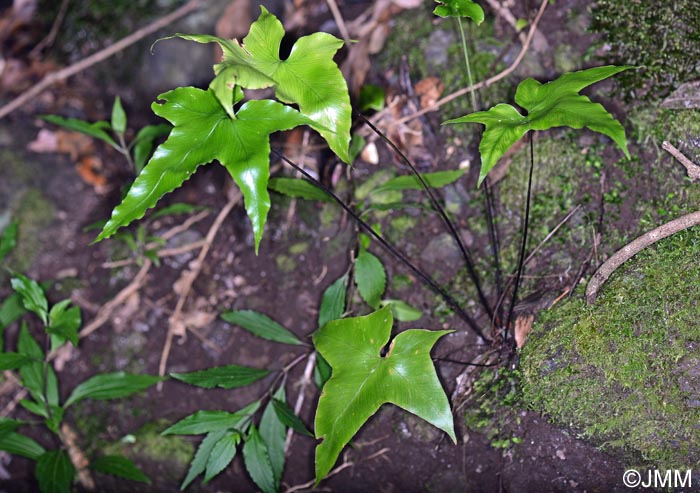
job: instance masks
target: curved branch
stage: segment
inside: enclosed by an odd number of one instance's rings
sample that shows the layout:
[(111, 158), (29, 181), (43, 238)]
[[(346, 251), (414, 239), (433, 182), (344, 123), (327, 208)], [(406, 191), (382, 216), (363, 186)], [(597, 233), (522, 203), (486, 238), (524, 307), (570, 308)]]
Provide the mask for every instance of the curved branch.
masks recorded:
[(588, 304), (593, 304), (602, 285), (618, 267), (642, 250), (662, 239), (689, 228), (696, 225), (700, 224), (700, 210), (683, 216), (660, 226), (642, 235), (618, 251), (605, 262), (600, 267), (592, 277), (587, 286), (586, 291), (586, 299)]

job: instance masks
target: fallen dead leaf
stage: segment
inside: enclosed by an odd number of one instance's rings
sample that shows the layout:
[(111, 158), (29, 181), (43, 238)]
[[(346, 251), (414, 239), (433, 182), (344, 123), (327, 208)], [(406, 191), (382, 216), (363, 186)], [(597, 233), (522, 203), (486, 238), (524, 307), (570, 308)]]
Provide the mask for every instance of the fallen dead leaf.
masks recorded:
[(415, 92), (420, 98), (421, 109), (422, 108), (433, 106), (440, 97), (444, 90), (444, 83), (437, 77), (427, 77), (415, 84)]
[(516, 344), (517, 348), (522, 348), (532, 328), (532, 325), (534, 321), (534, 315), (532, 314), (518, 316), (515, 320), (514, 329)]

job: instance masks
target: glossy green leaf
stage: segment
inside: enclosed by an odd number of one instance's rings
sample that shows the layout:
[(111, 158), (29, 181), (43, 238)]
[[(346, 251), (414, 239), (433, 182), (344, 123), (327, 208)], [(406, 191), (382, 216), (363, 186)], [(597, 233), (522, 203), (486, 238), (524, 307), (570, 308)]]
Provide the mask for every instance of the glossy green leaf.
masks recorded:
[(133, 481), (151, 484), (150, 478), (130, 460), (125, 457), (116, 455), (110, 456), (103, 456), (93, 460), (90, 464), (90, 468), (101, 473), (107, 474)]
[(158, 124), (156, 125), (147, 125), (140, 130), (130, 145), (133, 146), (133, 158), (136, 174), (140, 173), (148, 160), (153, 150), (155, 140), (168, 134), (173, 126), (166, 124)]
[(333, 198), (321, 189), (304, 179), (290, 178), (270, 178), (268, 186), (269, 189), (290, 197), (308, 200), (314, 200), (324, 202), (334, 202)]
[(411, 306), (404, 301), (398, 300), (385, 299), (381, 301), (381, 307), (389, 306), (395, 319), (404, 322), (409, 322), (419, 320), (423, 315), (422, 311)]
[(2, 262), (9, 253), (15, 248), (17, 240), (18, 232), (18, 222), (13, 222), (4, 229), (0, 235), (0, 262)]
[(0, 450), (7, 452), (13, 455), (17, 455), (31, 459), (36, 460), (45, 453), (45, 449), (38, 443), (34, 440), (24, 435), (14, 432), (8, 434), (0, 437)]
[(236, 455), (237, 447), (241, 440), (241, 436), (239, 432), (233, 431), (226, 431), (223, 435), (214, 445), (207, 461), (205, 473), (204, 484), (212, 479), (225, 469), (231, 462)]
[(233, 365), (227, 365), (225, 366), (215, 367), (204, 370), (187, 373), (171, 373), (170, 375), (174, 378), (188, 384), (204, 388), (211, 388), (218, 387), (227, 389), (245, 386), (250, 384), (269, 374), (269, 370)]
[(304, 344), (293, 333), (262, 313), (250, 310), (232, 310), (221, 313), (221, 318), (228, 322), (239, 326), (249, 332), (264, 339), (285, 344), (298, 345)]
[(114, 372), (116, 373), (99, 374), (84, 381), (75, 388), (67, 400), (64, 406), (66, 409), (70, 405), (85, 399), (91, 399), (102, 400), (126, 397), (146, 389), (152, 385), (163, 380), (163, 378), (157, 376), (141, 374), (131, 374), (123, 372)]
[[(387, 191), (420, 190), (423, 188), (416, 176), (412, 175), (406, 175), (393, 178), (373, 190), (372, 193), (378, 193)], [(441, 188), (456, 181), (464, 175), (467, 169), (459, 169), (457, 170), (442, 171), (420, 174), (430, 188)]]
[(292, 408), (284, 401), (274, 397), (271, 402), (275, 412), (281, 423), (297, 432), (297, 433), (313, 437), (314, 436), (308, 429), (298, 416), (297, 417)]
[(285, 444), (287, 432), (287, 428), (281, 420), (275, 410), (274, 402), (279, 399), (285, 400), (285, 394), (284, 387), (280, 386), (269, 401), (265, 409), (261, 418), (259, 431), (262, 438), (266, 445), (273, 472), (275, 488), (279, 489), (280, 484), (285, 462)]
[(119, 96), (116, 96), (113, 105), (111, 117), (111, 125), (112, 129), (115, 133), (123, 135), (125, 133), (127, 125), (127, 117), (123, 107), (120, 100)]
[(434, 14), (444, 18), (449, 17), (467, 17), (471, 19), (479, 25), (484, 21), (484, 12), (480, 5), (470, 0), (435, 0), (439, 4), (433, 11)]
[(271, 100), (256, 100), (245, 102), (233, 119), (227, 115), (211, 90), (205, 91), (191, 87), (182, 87), (160, 95), (159, 99), (166, 100), (163, 104), (153, 104), (152, 108), (155, 113), (171, 122), (174, 126), (167, 140), (157, 148), (150, 160), (136, 179), (122, 203), (115, 208), (110, 219), (95, 241), (99, 241), (114, 234), (117, 229), (141, 218), (162, 196), (178, 187), (193, 174), (200, 165), (216, 160), (225, 166), (243, 193), (246, 210), (253, 227), (257, 252), (270, 206), (269, 194), (267, 188), (269, 174), (270, 134), (280, 130), (287, 130), (299, 125), (311, 123), (309, 119), (290, 107)]
[(205, 471), (213, 449), (220, 439), (227, 434), (227, 430), (221, 430), (209, 433), (203, 440), (198, 448), (187, 475), (180, 488), (183, 491), (197, 476)]
[(250, 420), (251, 416), (257, 411), (260, 405), (260, 401), (256, 401), (234, 413), (223, 411), (199, 411), (182, 419), (162, 432), (163, 435), (177, 434), (182, 435), (202, 434), (224, 430), (234, 430), (243, 431), (243, 425)]
[(276, 493), (278, 489), (275, 484), (275, 479), (266, 444), (255, 426), (252, 426), (249, 435), (246, 437), (243, 449), (243, 454), (245, 466), (249, 474), (257, 486), (265, 493)]
[(276, 17), (261, 6), (261, 15), (251, 26), (249, 33), (241, 44), (236, 40), (229, 40), (207, 35), (193, 35), (177, 34), (181, 38), (203, 43), (217, 42), (224, 53), (222, 62), (214, 67), (215, 73), (230, 85), (235, 84), (248, 89), (260, 89), (273, 86), (277, 98), (286, 103), (297, 104), (301, 112), (312, 120), (310, 126), (320, 133), (335, 153), (346, 163), (350, 162), (348, 151), (350, 140), (351, 108), (347, 84), (333, 58), (335, 54), (343, 45), (343, 41), (327, 33), (316, 33), (298, 38), (287, 59), (281, 60), (279, 56), (281, 43), (285, 34), (283, 26)]
[(102, 121), (91, 123), (82, 120), (71, 118), (65, 118), (55, 115), (44, 115), (42, 119), (67, 129), (75, 131), (100, 139), (110, 145), (115, 149), (119, 149), (119, 147), (112, 137), (106, 130), (110, 129), (109, 123)]
[(319, 311), (318, 328), (323, 327), (327, 322), (341, 318), (345, 310), (347, 283), (347, 275), (344, 275), (337, 279), (324, 291)]
[(0, 371), (9, 370), (14, 370), (19, 368), (32, 362), (33, 360), (27, 356), (28, 355), (12, 352), (6, 352), (4, 353), (0, 353)]
[(365, 250), (361, 250), (356, 258), (354, 274), (358, 291), (367, 304), (376, 309), (379, 305), (382, 296), (386, 287), (386, 274), (383, 266), (380, 260), (373, 254)]
[(528, 112), (525, 117), (511, 105), (499, 104), (486, 111), (477, 112), (443, 123), (448, 124), (468, 122), (484, 124), (486, 128), (479, 146), (482, 163), (479, 180), (479, 185), (503, 154), (529, 130), (545, 130), (556, 127), (565, 126), (577, 129), (586, 128), (607, 135), (616, 143), (629, 159), (624, 128), (601, 104), (592, 102), (588, 97), (578, 94), (583, 88), (633, 67), (627, 66), (604, 66), (565, 74), (553, 81), (543, 84), (531, 78), (526, 79), (519, 84), (515, 96), (515, 102)]
[(316, 480), (320, 481), (331, 469), (342, 449), (351, 439), (365, 422), (385, 403), (392, 403), (420, 417), (444, 431), (455, 441), (453, 419), (447, 398), (440, 384), (429, 353), (437, 340), (451, 331), (408, 330), (396, 335), (384, 357), (382, 351), (389, 341), (393, 320), (389, 306), (366, 316), (351, 318), (329, 322), (314, 335), (314, 342), (318, 351), (324, 356), (333, 369), (332, 376), (325, 386), (318, 405), (315, 421), (316, 437), (324, 440), (316, 447)]
[(26, 309), (35, 313), (40, 317), (45, 326), (48, 324), (48, 303), (43, 290), (37, 282), (28, 278), (25, 275), (14, 273), (11, 282), (12, 287), (21, 297), (23, 305)]
[(46, 452), (38, 458), (35, 470), (35, 475), (37, 479), (41, 493), (71, 493), (73, 480), (75, 469), (66, 451), (62, 450), (51, 450)]
[(52, 306), (49, 315), (49, 324), (46, 330), (50, 334), (55, 335), (64, 340), (70, 341), (73, 345), (77, 347), (79, 338), (78, 333), (81, 323), (81, 316), (79, 307), (69, 307), (70, 300), (64, 300)]

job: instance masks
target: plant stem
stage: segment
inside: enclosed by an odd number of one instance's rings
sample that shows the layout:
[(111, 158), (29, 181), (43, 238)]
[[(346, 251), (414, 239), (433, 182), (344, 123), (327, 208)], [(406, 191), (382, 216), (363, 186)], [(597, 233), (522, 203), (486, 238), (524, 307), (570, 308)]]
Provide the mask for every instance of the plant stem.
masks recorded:
[(485, 336), (477, 324), (459, 305), (456, 300), (443, 289), (431, 278), (417, 267), (401, 252), (388, 242), (379, 234), (359, 217), (358, 214), (333, 192), (303, 169), (279, 152), (273, 149), (272, 153), (301, 173), (305, 179), (329, 195), (369, 234), (373, 237), (390, 253), (398, 260), (411, 270), (418, 278), (436, 293), (441, 296), (447, 304), (470, 328), (477, 335), (485, 341), (492, 341)]
[[(497, 294), (497, 299), (500, 300), (503, 294), (502, 273), (500, 259), (500, 244), (498, 236), (498, 232), (495, 220), (492, 191), (488, 176), (484, 181), (484, 187), (486, 208), (487, 220), (493, 257), (495, 273)], [(499, 303), (496, 308), (496, 316), (502, 323), (502, 305)]]
[(471, 88), (470, 93), (473, 111), (476, 112), (477, 110), (477, 106), (475, 94), (473, 87), (474, 86), (469, 57), (466, 42), (466, 37), (461, 17), (457, 17), (460, 33), (461, 39), (461, 43), (463, 51), (467, 73), (469, 87)]
[(479, 279), (467, 248), (453, 223), (449, 218), (432, 191), (415, 167), (405, 154), (385, 135), (365, 117), (360, 114), (357, 115), (400, 156), (402, 160), (410, 169), (419, 181), (421, 185), (429, 197), (432, 205), (441, 218), (448, 231), (456, 242), (462, 255), (470, 277), (476, 287), (479, 300), (491, 321), (493, 321), (493, 311), (485, 296)]
[(506, 325), (506, 339), (511, 324), (518, 293), (524, 263), (525, 251), (527, 243), (528, 227), (530, 209), (531, 193), (533, 177), (534, 163), (534, 154), (533, 131), (529, 135), (530, 159), (530, 165), (528, 183), (524, 216), (523, 221), (523, 231), (522, 240), (515, 283)]

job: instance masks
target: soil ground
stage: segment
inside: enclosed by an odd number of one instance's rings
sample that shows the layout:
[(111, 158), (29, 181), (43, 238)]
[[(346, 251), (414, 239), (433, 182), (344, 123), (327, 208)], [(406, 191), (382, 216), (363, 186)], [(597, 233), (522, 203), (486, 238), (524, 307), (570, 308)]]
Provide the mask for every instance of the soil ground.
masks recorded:
[[(357, 435), (342, 457), (351, 465), (324, 482), (313, 491), (356, 492), (603, 492), (628, 491), (622, 481), (625, 465), (527, 409), (527, 402), (491, 410), (489, 431), (469, 429), (458, 412), (456, 419), (459, 441), (456, 446), (438, 432), (395, 407), (384, 406)], [(130, 256), (127, 248), (113, 240), (91, 245), (95, 233), (85, 227), (109, 216), (131, 174), (119, 155), (97, 145), (108, 181), (108, 193), (100, 193), (75, 172), (73, 159), (65, 155), (31, 153), (26, 147), (42, 125), (30, 107), (1, 120), (0, 211), (17, 211), (30, 195), (39, 206), (29, 217), (19, 242), (34, 244), (22, 269), (33, 278), (52, 282), (49, 292), (52, 302), (69, 296), (82, 307), (86, 322), (138, 273), (138, 265), (106, 269), (103, 263)], [(349, 267), (356, 231), (350, 219), (331, 207), (299, 201), (290, 215), (290, 200), (276, 195), (259, 256), (254, 254), (249, 223), (241, 206), (235, 208), (219, 231), (189, 299), (188, 309), (217, 314), (227, 309), (260, 310), (303, 338), (316, 330), (317, 309), (323, 290)], [(140, 429), (154, 423), (160, 429), (199, 409), (235, 410), (264, 393), (272, 381), (270, 376), (259, 383), (238, 390), (197, 390), (174, 381), (119, 403), (89, 403), (74, 410), (67, 419), (80, 432), (85, 451), (94, 452), (111, 447), (129, 453), (153, 480), (151, 487), (128, 484), (129, 491), (176, 492), (187, 470), (186, 459), (197, 439), (159, 443), (160, 451), (138, 449)], [(596, 255), (603, 257), (643, 230), (638, 204), (659, 197), (659, 183), (644, 171), (630, 174), (615, 167), (618, 151), (600, 151), (602, 178), (590, 169), (579, 176), (570, 205), (586, 202), (574, 226), (564, 225), (566, 241), (547, 243), (530, 267), (524, 293), (561, 293), (575, 281), (592, 253), (591, 239), (575, 243), (575, 232), (594, 224), (601, 236)], [(192, 252), (169, 258), (152, 268), (132, 304), (118, 309), (107, 324), (85, 339), (59, 374), (63, 396), (79, 382), (101, 370), (157, 373), (171, 312), (175, 303), (174, 284), (195, 256)], [(246, 332), (217, 318), (174, 344), (167, 365), (168, 372), (183, 372), (230, 364), (280, 369), (301, 353), (286, 346), (262, 343)], [(419, 321), (399, 327), (456, 328), (434, 351), (440, 376), (449, 396), (463, 367), (439, 359), (469, 361), (485, 350), (458, 319), (442, 308), (437, 298), (385, 255), (381, 255), (391, 279), (404, 276), (405, 282), (391, 284), (386, 297), (403, 299), (427, 314)], [(556, 74), (552, 51), (565, 43), (575, 67), (580, 65), (592, 41), (584, 29), (570, 30), (572, 23), (584, 23), (587, 2), (572, 0), (550, 4), (539, 27), (546, 42), (519, 71), (522, 76)], [(460, 290), (463, 276), (452, 249), (436, 247), (432, 241), (443, 232), (437, 218), (415, 213), (413, 227), (404, 231), (387, 217), (382, 218), (388, 233), (442, 282)], [(212, 164), (199, 170), (184, 186), (164, 199), (165, 204), (185, 202), (210, 208), (211, 214), (171, 242), (170, 247), (202, 239), (225, 200), (227, 177), (224, 169)], [(61, 103), (81, 100), (85, 119), (107, 119), (112, 96), (96, 89), (102, 86), (90, 70), (57, 90), (53, 102), (41, 105), (40, 111), (66, 114)], [(488, 258), (484, 231), (467, 232), (481, 217), (481, 204), (475, 201), (475, 167), (463, 183), (449, 190), (459, 212), (459, 225), (470, 239), (477, 258)], [(514, 178), (502, 181), (495, 189), (503, 243), (515, 245), (519, 220), (523, 185)], [(294, 436), (282, 482), (289, 488), (312, 479), (314, 439)], [(256, 491), (239, 458), (208, 485), (191, 487), (190, 491)], [(5, 466), (10, 478), (0, 480), (1, 491), (36, 491), (31, 462), (14, 456)], [(455, 137), (439, 128), (439, 122), (456, 114), (428, 116), (424, 124), (435, 137), (433, 153), (442, 158)], [(187, 216), (170, 216), (147, 223), (148, 234), (160, 234), (183, 222)], [(310, 425), (318, 394), (313, 384), (307, 388), (301, 418)], [(554, 212), (541, 212), (539, 229), (549, 231), (569, 208), (566, 203)], [(291, 403), (297, 398), (304, 365), (297, 366), (289, 374), (287, 392)], [(127, 105), (131, 123), (153, 121), (147, 106)], [(378, 169), (360, 161), (351, 174), (358, 184)], [(125, 483), (100, 476), (98, 491), (125, 491)], [(664, 160), (667, 182), (682, 183), (682, 172)], [(466, 290), (454, 294), (485, 322)], [(474, 156), (473, 144), (450, 158), (453, 163)], [(19, 329), (15, 324), (6, 331), (6, 347), (13, 347)], [(655, 161), (658, 155), (635, 145), (643, 163)], [(493, 448), (494, 437), (517, 437), (506, 448)], [(596, 151), (598, 142), (586, 134), (582, 149)], [(350, 306), (356, 314), (368, 311), (354, 295)], [(15, 398), (16, 388), (0, 396), (4, 406)], [(10, 294), (6, 276), (2, 277), (1, 295)], [(612, 110), (623, 119), (629, 108), (620, 106)], [(122, 440), (126, 435), (136, 435), (136, 446)], [(497, 19), (494, 28), (505, 31), (510, 28)], [(39, 441), (51, 444), (52, 437), (38, 434)], [(387, 150), (380, 149), (381, 159), (392, 160)], [(437, 164), (428, 170), (445, 169), (453, 165)], [(546, 182), (540, 189), (557, 196)], [(322, 21), (316, 18), (308, 31), (318, 28)], [(552, 139), (567, 140), (567, 134), (559, 132)], [(532, 246), (544, 236), (535, 231)], [(20, 408), (11, 415), (28, 418)], [(402, 15), (424, 15), (422, 11), (410, 11)], [(517, 155), (511, 165), (522, 164)]]

